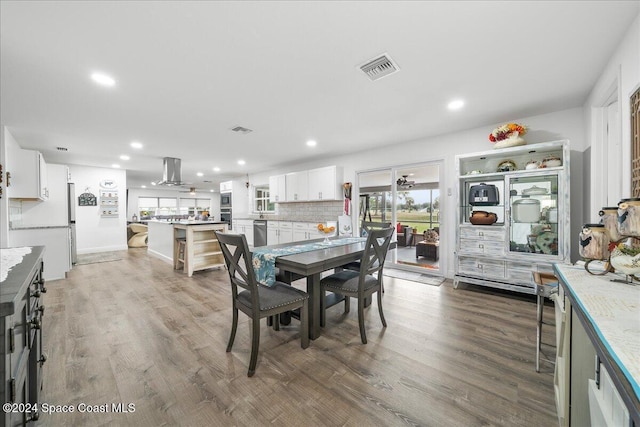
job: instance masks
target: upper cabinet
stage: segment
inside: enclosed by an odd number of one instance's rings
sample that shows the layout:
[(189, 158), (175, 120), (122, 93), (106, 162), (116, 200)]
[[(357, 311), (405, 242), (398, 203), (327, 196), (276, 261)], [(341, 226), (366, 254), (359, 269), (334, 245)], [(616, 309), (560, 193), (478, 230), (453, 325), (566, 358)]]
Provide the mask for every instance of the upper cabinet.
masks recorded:
[(301, 171), (297, 172), (286, 174), (286, 201), (290, 202), (303, 201), (308, 201), (308, 171)]
[(39, 200), (47, 200), (49, 196), (49, 192), (47, 184), (47, 166), (41, 153), (37, 151), (20, 149), (11, 152), (10, 163), (7, 168), (10, 175), (10, 179), (7, 190), (9, 198)]
[(457, 225), (456, 230), (456, 270), (454, 285), (464, 282), (512, 290), (527, 293), (534, 293), (532, 272), (552, 272), (552, 263), (568, 262), (570, 257), (569, 202), (569, 142), (565, 140), (456, 156), (456, 162), (459, 185)]
[(227, 181), (225, 182), (221, 182), (220, 185), (220, 192), (222, 193), (227, 192), (231, 192), (233, 188), (233, 182), (231, 181)]
[(341, 169), (335, 166), (329, 166), (310, 170), (291, 173), (284, 175), (272, 176), (269, 178), (270, 196), (270, 201), (279, 203), (288, 202), (319, 201), (330, 200), (340, 200), (342, 196), (342, 192), (340, 190), (342, 183)]
[(286, 175), (278, 175), (276, 176), (269, 176), (269, 196), (270, 202), (275, 203), (286, 201)]
[(335, 200), (340, 198), (341, 194), (338, 189), (341, 183), (338, 180), (336, 165), (327, 167), (309, 170), (308, 174), (309, 182), (309, 200), (315, 201), (324, 200)]

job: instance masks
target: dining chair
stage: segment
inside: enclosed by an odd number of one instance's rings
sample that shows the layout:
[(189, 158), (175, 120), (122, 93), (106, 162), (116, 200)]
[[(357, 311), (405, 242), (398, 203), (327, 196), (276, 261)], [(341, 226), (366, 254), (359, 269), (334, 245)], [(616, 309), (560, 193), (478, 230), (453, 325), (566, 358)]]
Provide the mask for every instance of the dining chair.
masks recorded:
[(232, 292), (232, 301), (233, 315), (231, 332), (226, 351), (230, 352), (236, 335), (238, 320), (238, 309), (252, 319), (252, 341), (248, 377), (253, 376), (256, 367), (260, 336), (260, 319), (273, 317), (277, 324), (277, 316), (282, 313), (300, 308), (300, 324), (301, 345), (304, 350), (309, 344), (308, 305), (308, 294), (285, 283), (276, 281), (272, 286), (263, 285), (257, 282), (253, 268), (252, 257), (244, 234), (232, 234), (215, 232), (223, 254), (229, 275)]
[[(388, 228), (391, 226), (391, 222), (365, 222), (363, 221), (361, 229), (366, 233), (366, 235), (370, 234), (371, 230)], [(341, 267), (349, 270), (360, 271), (360, 261), (353, 261)]]
[[(361, 258), (359, 271), (349, 270), (340, 271), (321, 279), (321, 307), (320, 312), (321, 327), (326, 325), (326, 307), (324, 295), (328, 291), (348, 298), (353, 297), (358, 299), (358, 318), (362, 344), (367, 344), (364, 322), (364, 310), (365, 298), (371, 297), (373, 293), (377, 293), (378, 308), (381, 321), (384, 327), (387, 326), (382, 307), (382, 297), (381, 297), (383, 269), (386, 256), (390, 244), (394, 229), (390, 227), (382, 229), (372, 229), (368, 235), (365, 249)], [(345, 300), (345, 312), (348, 312), (348, 304)]]

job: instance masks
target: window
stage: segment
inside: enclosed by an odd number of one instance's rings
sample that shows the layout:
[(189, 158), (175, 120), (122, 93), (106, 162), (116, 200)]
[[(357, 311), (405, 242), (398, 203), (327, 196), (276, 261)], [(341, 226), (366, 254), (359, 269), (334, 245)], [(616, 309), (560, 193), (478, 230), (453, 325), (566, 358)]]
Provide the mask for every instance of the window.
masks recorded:
[(145, 197), (138, 197), (138, 203), (139, 219), (149, 219), (153, 216), (155, 216), (158, 206), (158, 198), (154, 197), (153, 198)]
[(254, 212), (275, 212), (275, 204), (269, 201), (269, 189), (268, 185), (263, 185), (259, 186), (254, 186)]

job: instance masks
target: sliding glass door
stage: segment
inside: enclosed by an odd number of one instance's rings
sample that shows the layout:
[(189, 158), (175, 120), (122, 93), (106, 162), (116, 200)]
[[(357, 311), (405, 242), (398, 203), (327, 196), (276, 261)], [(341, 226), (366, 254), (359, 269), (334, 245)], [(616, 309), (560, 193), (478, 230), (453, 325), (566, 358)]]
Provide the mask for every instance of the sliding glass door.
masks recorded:
[(441, 224), (440, 208), (441, 204), (440, 178), (442, 161), (421, 164), (358, 172), (358, 227), (364, 222), (391, 222), (397, 231), (397, 245), (388, 258), (388, 263), (395, 268), (440, 275), (439, 237)]

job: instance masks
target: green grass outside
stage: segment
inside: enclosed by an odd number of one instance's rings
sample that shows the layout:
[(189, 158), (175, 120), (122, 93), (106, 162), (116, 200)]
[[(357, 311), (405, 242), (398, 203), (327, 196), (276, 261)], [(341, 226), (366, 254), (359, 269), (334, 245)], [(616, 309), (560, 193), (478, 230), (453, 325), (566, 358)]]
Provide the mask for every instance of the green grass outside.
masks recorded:
[[(397, 213), (397, 221), (412, 228), (417, 228), (417, 233), (422, 233), (430, 228), (439, 227), (439, 212), (434, 212), (432, 226), (428, 223), (429, 217), (429, 213), (412, 211), (413, 212), (405, 212), (401, 211)], [(376, 215), (372, 213), (371, 218), (372, 222), (382, 222), (381, 215)], [(387, 218), (392, 217), (388, 213)]]

